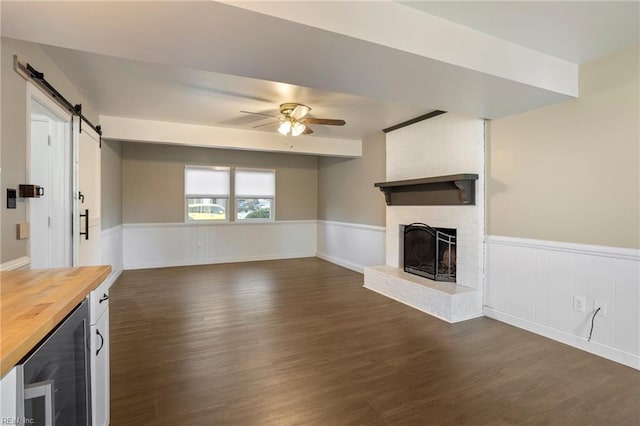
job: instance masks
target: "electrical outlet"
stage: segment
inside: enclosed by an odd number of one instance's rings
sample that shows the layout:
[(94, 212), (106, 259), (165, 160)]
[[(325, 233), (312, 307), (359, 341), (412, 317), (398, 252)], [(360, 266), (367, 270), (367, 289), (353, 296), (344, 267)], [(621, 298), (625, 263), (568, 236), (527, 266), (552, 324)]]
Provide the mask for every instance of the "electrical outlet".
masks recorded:
[(573, 310), (581, 312), (585, 312), (586, 305), (586, 301), (584, 297), (574, 297), (573, 302)]
[(606, 318), (607, 316), (607, 302), (603, 300), (596, 299), (595, 301), (594, 299), (594, 304), (593, 308), (595, 312), (598, 308), (601, 308), (600, 312), (597, 314), (601, 315)]

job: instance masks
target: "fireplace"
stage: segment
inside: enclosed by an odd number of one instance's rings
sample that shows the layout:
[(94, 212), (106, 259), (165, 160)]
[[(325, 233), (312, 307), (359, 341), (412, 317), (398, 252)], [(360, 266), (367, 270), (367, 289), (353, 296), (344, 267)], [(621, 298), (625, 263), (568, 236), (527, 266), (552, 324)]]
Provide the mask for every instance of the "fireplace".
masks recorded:
[(404, 271), (410, 273), (437, 281), (456, 282), (456, 229), (446, 228), (434, 228), (422, 223), (413, 223), (409, 225), (401, 225), (401, 246)]

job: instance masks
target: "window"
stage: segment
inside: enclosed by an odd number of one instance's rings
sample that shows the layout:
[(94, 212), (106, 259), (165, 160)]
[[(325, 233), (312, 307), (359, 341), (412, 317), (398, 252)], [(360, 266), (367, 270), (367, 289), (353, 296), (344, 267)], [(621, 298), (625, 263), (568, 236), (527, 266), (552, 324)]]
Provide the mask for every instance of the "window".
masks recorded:
[(236, 220), (274, 220), (275, 181), (275, 170), (249, 169), (235, 168), (235, 194)]
[(186, 221), (223, 221), (228, 220), (227, 211), (230, 189), (230, 168), (226, 167), (211, 167), (185, 166), (185, 177)]

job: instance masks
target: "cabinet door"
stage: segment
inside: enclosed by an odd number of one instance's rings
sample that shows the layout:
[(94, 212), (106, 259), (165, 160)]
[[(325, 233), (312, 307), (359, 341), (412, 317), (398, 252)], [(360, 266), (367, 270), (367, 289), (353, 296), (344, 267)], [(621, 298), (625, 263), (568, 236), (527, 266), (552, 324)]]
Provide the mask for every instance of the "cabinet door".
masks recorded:
[(95, 325), (91, 326), (92, 339), (91, 340), (91, 357), (92, 361), (91, 365), (92, 417), (92, 422), (94, 426), (107, 426), (109, 423), (110, 403), (109, 368), (109, 311), (107, 308), (101, 316)]
[[(13, 367), (9, 372), (5, 374), (0, 381), (0, 422), (10, 424), (18, 424), (18, 388), (19, 390), (18, 381), (22, 382), (22, 377), (18, 378), (17, 368)], [(14, 423), (9, 422), (14, 421)]]

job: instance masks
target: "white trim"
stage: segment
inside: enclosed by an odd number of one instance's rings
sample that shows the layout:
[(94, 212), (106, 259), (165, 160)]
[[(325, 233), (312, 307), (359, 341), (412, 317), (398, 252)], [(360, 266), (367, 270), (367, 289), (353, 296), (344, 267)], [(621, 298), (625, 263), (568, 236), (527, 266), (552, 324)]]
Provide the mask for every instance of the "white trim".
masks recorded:
[(102, 236), (107, 235), (113, 234), (118, 232), (123, 225), (121, 224), (117, 225), (115, 225), (109, 228), (103, 229), (101, 231)]
[(502, 236), (489, 236), (484, 237), (486, 243), (524, 247), (572, 253), (607, 257), (630, 260), (640, 260), (640, 249), (635, 249), (605, 246), (593, 245), (565, 242), (521, 238)]
[(336, 226), (340, 226), (349, 228), (370, 230), (383, 233), (387, 231), (385, 226), (378, 226), (362, 224), (335, 221), (323, 220), (317, 220), (317, 223), (322, 224), (326, 224)]
[(26, 268), (30, 265), (30, 258), (27, 256), (23, 256), (0, 264), (0, 271), (4, 272), (9, 271)]
[(141, 262), (134, 265), (127, 265), (126, 270), (133, 270), (153, 268), (175, 267), (184, 266), (207, 265), (244, 262), (261, 261), (276, 260), (302, 258), (315, 257), (315, 253), (300, 253), (295, 255), (275, 256), (258, 256), (232, 257), (215, 260), (198, 260), (183, 262), (184, 261), (154, 262)]
[(329, 262), (361, 274), (364, 274), (364, 266), (353, 263), (336, 257), (331, 256), (325, 253), (315, 252), (315, 257)]
[(151, 228), (164, 227), (175, 227), (208, 226), (235, 226), (258, 225), (285, 225), (308, 224), (315, 224), (317, 220), (277, 220), (275, 221), (268, 221), (254, 222), (250, 221), (244, 222), (230, 222), (226, 221), (224, 222), (204, 221), (180, 222), (154, 223), (126, 223), (121, 225), (124, 229), (131, 228), (143, 228), (147, 227)]
[(640, 370), (640, 356), (605, 345), (594, 342), (587, 342), (585, 338), (577, 336), (564, 332), (536, 323), (501, 312), (485, 306), (484, 313), (486, 316), (514, 326), (543, 336), (551, 339), (585, 351), (614, 361), (633, 368)]
[(31, 110), (30, 103), (32, 99), (39, 103), (44, 107), (60, 121), (65, 122), (71, 122), (72, 114), (61, 107), (53, 98), (43, 91), (40, 88), (29, 81), (27, 81), (27, 89), (28, 113), (27, 117), (30, 117)]

